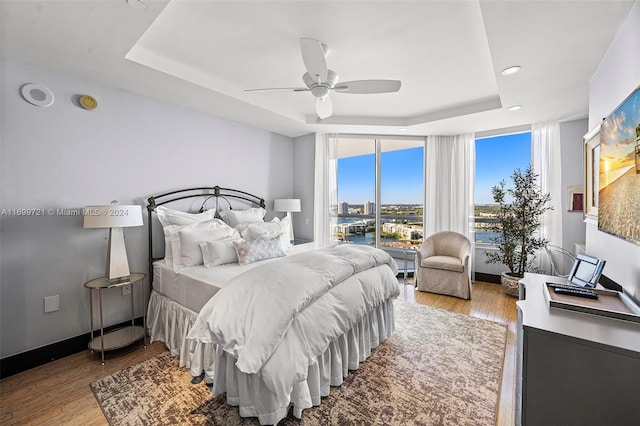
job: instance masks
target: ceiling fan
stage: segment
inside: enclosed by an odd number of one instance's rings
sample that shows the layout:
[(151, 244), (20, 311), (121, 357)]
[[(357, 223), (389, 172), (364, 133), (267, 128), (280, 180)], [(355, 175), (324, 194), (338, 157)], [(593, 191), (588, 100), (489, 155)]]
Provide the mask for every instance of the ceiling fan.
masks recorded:
[(401, 80), (357, 80), (338, 83), (338, 74), (334, 71), (327, 68), (326, 57), (329, 53), (329, 48), (317, 40), (309, 38), (300, 38), (300, 45), (303, 61), (307, 71), (301, 76), (306, 87), (294, 87), (250, 89), (244, 91), (283, 90), (290, 90), (297, 92), (310, 91), (316, 98), (316, 113), (321, 120), (330, 117), (332, 113), (332, 102), (329, 96), (331, 91), (350, 94), (370, 94), (396, 92), (401, 88)]

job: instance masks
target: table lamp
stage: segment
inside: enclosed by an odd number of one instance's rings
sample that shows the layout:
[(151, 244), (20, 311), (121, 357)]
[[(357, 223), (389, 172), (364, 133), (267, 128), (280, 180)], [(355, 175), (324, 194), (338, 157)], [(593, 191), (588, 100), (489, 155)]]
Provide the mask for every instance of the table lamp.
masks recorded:
[(291, 212), (300, 212), (301, 208), (300, 199), (274, 199), (274, 211), (279, 212), (287, 212), (286, 217), (288, 217), (290, 225), (289, 236), (289, 240), (292, 241), (294, 240), (294, 234), (292, 221), (291, 216)]
[(109, 228), (109, 241), (106, 268), (106, 276), (110, 282), (125, 281), (129, 278), (130, 274), (124, 239), (123, 227), (143, 226), (142, 211), (140, 205), (119, 205), (115, 201), (108, 205), (98, 205), (86, 206), (84, 210), (84, 228)]

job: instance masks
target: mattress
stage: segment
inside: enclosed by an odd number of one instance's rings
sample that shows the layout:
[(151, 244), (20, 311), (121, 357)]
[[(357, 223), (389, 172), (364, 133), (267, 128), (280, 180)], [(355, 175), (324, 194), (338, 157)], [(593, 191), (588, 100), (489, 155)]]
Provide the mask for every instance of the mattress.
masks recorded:
[[(153, 289), (160, 294), (176, 302), (182, 306), (197, 313), (218, 290), (223, 287), (234, 277), (257, 266), (277, 259), (269, 259), (244, 265), (240, 265), (236, 263), (216, 266), (209, 268), (201, 265), (185, 268), (176, 273), (163, 260), (158, 261), (153, 264)], [(317, 244), (311, 243), (291, 246), (286, 254), (290, 255), (314, 249)]]
[[(213, 383), (213, 371), (207, 366), (213, 366), (215, 358), (215, 346), (187, 340), (186, 336), (196, 319), (198, 313), (211, 297), (234, 277), (259, 265), (277, 259), (270, 259), (246, 265), (231, 264), (212, 267), (197, 266), (186, 268), (177, 273), (167, 266), (163, 260), (154, 263), (154, 273), (153, 288), (150, 295), (147, 316), (147, 326), (150, 342), (163, 341), (173, 356), (179, 356), (179, 366), (190, 368), (192, 376), (197, 376), (204, 370), (206, 374), (206, 381)], [(294, 254), (317, 248), (314, 242), (291, 247), (287, 254)]]

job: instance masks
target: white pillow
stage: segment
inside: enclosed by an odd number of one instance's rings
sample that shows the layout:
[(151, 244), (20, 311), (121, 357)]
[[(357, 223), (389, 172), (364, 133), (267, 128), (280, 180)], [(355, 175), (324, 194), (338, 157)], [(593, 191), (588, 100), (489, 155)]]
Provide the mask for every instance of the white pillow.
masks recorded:
[(280, 222), (278, 218), (274, 218), (271, 222), (254, 222), (248, 223), (242, 228), (241, 233), (242, 237), (247, 240), (254, 240), (262, 238), (273, 238), (282, 234), (283, 230)]
[(238, 262), (237, 254), (231, 239), (226, 240), (212, 241), (203, 241), (199, 243), (202, 253), (203, 260), (205, 267), (210, 268), (208, 267), (219, 265)]
[(289, 247), (290, 243), (289, 231), (290, 229), (290, 218), (286, 217), (282, 220), (276, 217), (269, 222), (256, 222), (248, 223), (240, 233), (245, 240), (254, 240), (262, 238), (270, 238), (279, 237), (282, 239), (283, 247)]
[(220, 216), (227, 224), (234, 228), (239, 225), (248, 222), (262, 222), (267, 211), (263, 208), (252, 208), (247, 210), (232, 210), (230, 209), (221, 211)]
[(242, 265), (247, 264), (266, 259), (281, 257), (286, 256), (286, 251), (279, 236), (274, 238), (266, 238), (250, 241), (241, 239), (231, 241), (234, 247), (238, 258), (238, 263)]
[(291, 229), (292, 225), (291, 221), (291, 217), (287, 216), (286, 216), (280, 221), (283, 231), (283, 235), (282, 233), (281, 238), (285, 247), (289, 247), (292, 246), (291, 239), (292, 241), (291, 233)]
[(164, 227), (172, 225), (179, 225), (183, 226), (205, 221), (210, 220), (215, 218), (215, 209), (211, 209), (201, 213), (189, 213), (171, 209), (159, 205), (156, 209), (157, 216), (160, 222)]
[(213, 241), (234, 238), (240, 238), (239, 233), (235, 230), (216, 218), (212, 220), (181, 227), (170, 236), (173, 253), (174, 272), (183, 268), (203, 264), (202, 252), (199, 243), (202, 241)]
[(160, 222), (163, 227), (165, 238), (165, 254), (164, 258), (167, 265), (172, 268), (174, 268), (172, 247), (169, 235), (174, 228), (168, 228), (174, 226), (183, 226), (214, 219), (215, 215), (215, 209), (208, 210), (202, 213), (194, 214), (184, 212), (167, 208), (163, 206), (159, 206), (155, 209)]

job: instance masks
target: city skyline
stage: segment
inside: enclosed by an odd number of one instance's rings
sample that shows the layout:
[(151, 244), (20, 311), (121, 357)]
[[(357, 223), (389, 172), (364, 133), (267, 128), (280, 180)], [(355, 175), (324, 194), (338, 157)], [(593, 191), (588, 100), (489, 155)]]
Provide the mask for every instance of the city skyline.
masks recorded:
[[(502, 180), (510, 183), (510, 177), (516, 168), (524, 169), (530, 164), (531, 138), (530, 132), (476, 139), (476, 149), (475, 204), (480, 205), (494, 204), (491, 189)], [(381, 159), (381, 205), (423, 205), (423, 147), (393, 151), (383, 152)], [(345, 202), (355, 205), (362, 205), (368, 202), (375, 202), (375, 154), (361, 155), (338, 159), (338, 191), (339, 203)]]

